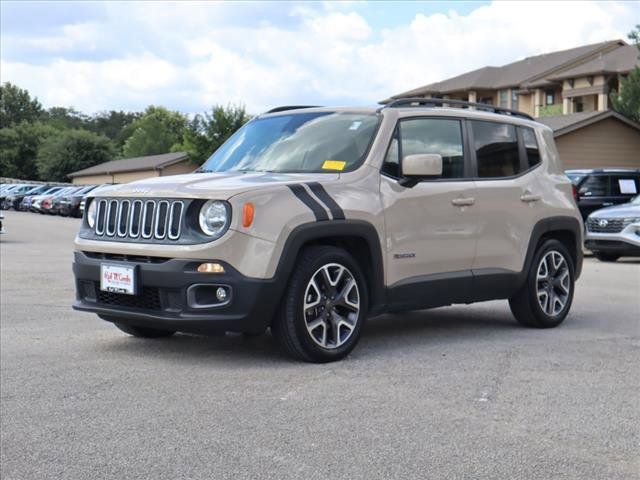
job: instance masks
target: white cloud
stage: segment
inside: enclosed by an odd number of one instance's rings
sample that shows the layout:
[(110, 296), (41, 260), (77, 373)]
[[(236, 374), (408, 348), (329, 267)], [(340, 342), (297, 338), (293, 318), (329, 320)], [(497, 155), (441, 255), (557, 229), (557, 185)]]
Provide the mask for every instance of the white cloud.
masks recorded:
[[(527, 56), (610, 39), (623, 38), (640, 17), (638, 3), (604, 2), (565, 3), (497, 2), (476, 9), (466, 16), (452, 12), (428, 15), (417, 13), (409, 23), (386, 28), (369, 24), (360, 4), (308, 4), (288, 6), (290, 22), (279, 26), (257, 13), (255, 21), (239, 20), (233, 4), (206, 3), (110, 4), (101, 23), (69, 24), (53, 35), (14, 37), (3, 48), (3, 57), (14, 48), (36, 47), (51, 54), (43, 62), (30, 62), (28, 57), (3, 59), (0, 72), (2, 81), (11, 81), (31, 90), (47, 105), (71, 105), (88, 112), (112, 108), (140, 109), (152, 103), (188, 111), (203, 111), (215, 103), (244, 102), (252, 113), (281, 103), (372, 104), (390, 95), (489, 64), (499, 65)], [(74, 59), (73, 52), (101, 52), (94, 58)], [(261, 4), (241, 4), (244, 14)]]

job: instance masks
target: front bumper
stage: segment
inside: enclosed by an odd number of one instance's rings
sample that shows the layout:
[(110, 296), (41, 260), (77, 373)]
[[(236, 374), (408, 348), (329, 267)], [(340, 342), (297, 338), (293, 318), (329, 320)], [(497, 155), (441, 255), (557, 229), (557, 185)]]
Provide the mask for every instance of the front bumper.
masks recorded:
[(585, 247), (590, 250), (596, 252), (614, 252), (623, 255), (640, 255), (640, 223), (634, 223), (627, 226), (619, 233), (595, 233), (587, 230), (585, 241)]
[[(195, 333), (209, 333), (229, 331), (238, 332), (259, 333), (269, 326), (278, 304), (280, 288), (275, 280), (265, 280), (246, 277), (224, 262), (220, 262), (225, 268), (225, 274), (198, 273), (197, 265), (212, 260), (180, 259), (116, 255), (77, 251), (74, 255), (73, 269), (76, 287), (76, 300), (72, 306), (76, 310), (95, 313), (105, 320), (139, 326)], [(100, 269), (102, 264), (135, 266), (139, 294), (134, 296), (100, 291)], [(190, 287), (203, 284), (205, 289), (220, 286), (230, 289), (230, 300), (222, 305), (213, 306), (195, 301)]]

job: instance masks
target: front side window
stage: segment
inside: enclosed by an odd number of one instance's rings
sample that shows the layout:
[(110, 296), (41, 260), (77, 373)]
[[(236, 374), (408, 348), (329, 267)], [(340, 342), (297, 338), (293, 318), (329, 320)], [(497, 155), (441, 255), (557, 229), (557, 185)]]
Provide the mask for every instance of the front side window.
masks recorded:
[(379, 115), (335, 112), (305, 112), (272, 116), (256, 119), (248, 123), (240, 129), (215, 152), (200, 168), (199, 172), (279, 172), (298, 173), (311, 172), (324, 173), (340, 171), (348, 171), (358, 166), (365, 155), (375, 135), (380, 119)]
[(495, 178), (512, 176), (520, 173), (520, 166), (518, 145), (515, 127), (511, 125), (499, 123), (480, 121), (471, 121), (474, 142), (473, 146), (476, 153), (478, 176), (482, 178)]
[(540, 163), (540, 154), (537, 141), (534, 130), (530, 128), (521, 127), (525, 149), (526, 150), (528, 169)]
[[(395, 177), (399, 176), (398, 172), (399, 154), (404, 158), (414, 154), (440, 154), (443, 161), (443, 172), (441, 178), (462, 178), (464, 174), (464, 161), (461, 121), (445, 119), (412, 119), (401, 121), (400, 126), (389, 147), (383, 168), (383, 172)], [(398, 132), (400, 137), (398, 142)]]
[(593, 197), (608, 196), (608, 177), (603, 175), (592, 175), (585, 179), (580, 187), (579, 192), (580, 195), (586, 197)]

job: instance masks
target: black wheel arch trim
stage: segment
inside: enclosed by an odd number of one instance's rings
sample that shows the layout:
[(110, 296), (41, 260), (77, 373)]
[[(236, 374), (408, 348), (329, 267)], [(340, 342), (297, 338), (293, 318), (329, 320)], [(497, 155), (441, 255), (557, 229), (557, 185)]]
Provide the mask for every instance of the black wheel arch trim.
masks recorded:
[(537, 222), (533, 227), (522, 271), (518, 275), (518, 279), (521, 283), (525, 281), (538, 245), (543, 236), (557, 232), (566, 232), (572, 235), (574, 239), (573, 249), (570, 249), (570, 253), (574, 254), (576, 258), (573, 258), (575, 279), (578, 279), (581, 273), (583, 260), (582, 241), (582, 230), (580, 222), (577, 218), (569, 216), (555, 216), (543, 219)]
[(315, 222), (302, 224), (294, 228), (288, 236), (283, 248), (274, 278), (281, 289), (277, 294), (278, 302), (283, 295), (286, 285), (295, 266), (295, 262), (301, 249), (307, 244), (333, 238), (355, 237), (364, 240), (368, 245), (372, 263), (368, 273), (366, 264), (360, 266), (368, 280), (370, 305), (370, 312), (374, 313), (382, 309), (386, 303), (384, 281), (384, 267), (382, 249), (379, 236), (376, 229), (371, 223), (361, 220), (331, 220), (329, 221)]

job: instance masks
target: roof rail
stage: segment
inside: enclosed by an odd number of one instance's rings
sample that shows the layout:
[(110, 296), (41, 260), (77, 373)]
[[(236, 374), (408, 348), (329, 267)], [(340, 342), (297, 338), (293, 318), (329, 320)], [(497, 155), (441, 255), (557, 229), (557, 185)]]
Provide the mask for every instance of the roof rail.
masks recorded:
[(290, 110), (301, 109), (312, 108), (316, 108), (319, 106), (311, 105), (292, 105), (288, 106), (281, 106), (273, 108), (266, 112), (267, 114), (280, 112)]
[(387, 104), (382, 106), (379, 110), (387, 108), (395, 108), (417, 106), (426, 106), (441, 107), (445, 105), (458, 106), (462, 108), (468, 108), (472, 107), (478, 110), (487, 111), (494, 113), (514, 116), (530, 120), (534, 120), (534, 118), (525, 113), (509, 109), (481, 103), (468, 102), (468, 101), (452, 99), (410, 97), (408, 98), (402, 98), (393, 100)]

